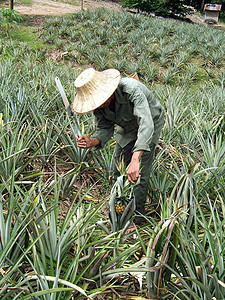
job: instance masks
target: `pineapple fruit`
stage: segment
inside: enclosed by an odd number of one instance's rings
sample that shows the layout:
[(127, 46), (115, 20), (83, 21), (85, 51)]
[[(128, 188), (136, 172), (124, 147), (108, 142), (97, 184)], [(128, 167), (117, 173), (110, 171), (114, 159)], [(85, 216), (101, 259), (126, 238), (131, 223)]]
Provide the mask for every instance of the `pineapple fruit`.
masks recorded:
[(126, 200), (128, 199), (124, 196), (120, 197), (116, 197), (114, 205), (115, 210), (118, 215), (122, 215), (129, 201)]
[(130, 201), (133, 196), (133, 189), (132, 185), (124, 175), (123, 175), (119, 177), (118, 177), (116, 182), (113, 188), (113, 193), (115, 193), (114, 204), (114, 208), (116, 212), (118, 215), (122, 215), (126, 207)]

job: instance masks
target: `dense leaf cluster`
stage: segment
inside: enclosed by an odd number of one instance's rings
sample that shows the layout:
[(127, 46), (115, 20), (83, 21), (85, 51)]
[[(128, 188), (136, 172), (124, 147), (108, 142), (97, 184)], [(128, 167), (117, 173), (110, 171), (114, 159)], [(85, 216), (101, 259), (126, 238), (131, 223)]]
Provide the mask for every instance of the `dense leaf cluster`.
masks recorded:
[(138, 9), (138, 11), (146, 12), (150, 12), (158, 16), (176, 16), (174, 15), (184, 16), (189, 13), (190, 13), (191, 10), (186, 6), (186, 1), (184, 0), (180, 0), (176, 1), (172, 0), (173, 1), (157, 0), (152, 0), (154, 1), (148, 0), (122, 0), (121, 3), (122, 7), (134, 8)]

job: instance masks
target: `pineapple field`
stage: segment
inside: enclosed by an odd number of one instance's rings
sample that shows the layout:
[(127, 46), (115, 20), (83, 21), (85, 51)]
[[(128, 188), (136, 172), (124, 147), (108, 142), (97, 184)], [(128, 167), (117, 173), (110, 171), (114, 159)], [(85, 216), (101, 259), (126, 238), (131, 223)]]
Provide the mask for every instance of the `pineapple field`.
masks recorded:
[[(64, 16), (44, 18), (44, 22), (37, 26), (30, 17), (20, 18), (16, 13), (0, 11), (0, 209), (0, 299), (39, 299), (43, 300), (82, 299), (151, 299), (220, 300), (225, 299), (225, 136), (225, 31), (216, 28), (169, 19), (100, 8), (95, 10), (85, 10)], [(111, 181), (112, 158), (115, 142), (114, 136), (102, 150), (81, 149), (76, 146), (74, 122), (67, 114), (54, 80), (57, 75), (60, 79), (71, 103), (76, 93), (74, 82), (77, 76), (85, 69), (90, 66), (100, 71), (109, 68), (117, 68), (124, 77), (136, 72), (140, 80), (150, 89), (165, 108), (166, 121), (156, 150), (150, 182), (146, 215), (147, 223), (129, 230), (133, 216), (132, 185), (127, 181), (124, 166), (121, 166), (121, 175), (113, 187)], [(92, 113), (76, 115), (82, 132), (92, 136), (97, 128)]]

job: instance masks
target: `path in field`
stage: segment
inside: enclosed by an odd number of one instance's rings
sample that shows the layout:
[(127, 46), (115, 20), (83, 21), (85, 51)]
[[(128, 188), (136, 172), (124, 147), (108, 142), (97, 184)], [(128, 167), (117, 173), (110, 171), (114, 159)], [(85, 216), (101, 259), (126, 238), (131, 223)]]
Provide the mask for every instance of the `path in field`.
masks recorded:
[[(78, 0), (72, 5), (65, 3), (55, 1), (51, 0), (33, 0), (31, 5), (21, 5), (16, 3), (16, 1), (15, 0), (14, 9), (23, 15), (54, 15), (54, 16), (78, 12), (81, 8), (81, 0)], [(109, 2), (94, 0), (85, 0), (83, 6), (84, 9), (95, 9), (100, 7), (104, 7), (110, 9), (120, 9), (120, 7), (117, 3)]]

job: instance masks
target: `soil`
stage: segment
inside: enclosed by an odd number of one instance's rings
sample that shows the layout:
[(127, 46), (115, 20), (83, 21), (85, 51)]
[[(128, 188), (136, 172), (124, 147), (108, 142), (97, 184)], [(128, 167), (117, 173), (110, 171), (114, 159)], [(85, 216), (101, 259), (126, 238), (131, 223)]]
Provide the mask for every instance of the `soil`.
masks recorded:
[(19, 4), (21, 3), (15, 1), (14, 8), (15, 10), (19, 12), (20, 15), (41, 16), (58, 16), (71, 13), (74, 13), (82, 9), (82, 1), (83, 1), (83, 9), (94, 9), (98, 8), (103, 7), (110, 9), (114, 9), (118, 10), (120, 9), (120, 5), (115, 2), (108, 1), (108, 2), (97, 0), (78, 0), (75, 2), (71, 2), (71, 4), (67, 3), (63, 3), (58, 1), (50, 0), (33, 0), (31, 5), (27, 5)]

